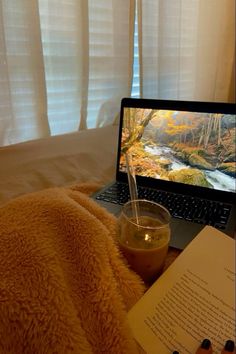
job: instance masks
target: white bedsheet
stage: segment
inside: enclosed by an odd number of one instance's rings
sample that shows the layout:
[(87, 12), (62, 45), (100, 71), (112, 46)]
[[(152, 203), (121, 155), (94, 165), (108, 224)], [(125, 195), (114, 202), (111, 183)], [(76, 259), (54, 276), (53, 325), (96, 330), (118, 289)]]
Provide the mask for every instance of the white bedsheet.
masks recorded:
[(115, 178), (115, 171), (117, 144), (118, 126), (107, 126), (102, 128), (88, 130), (22, 143), (0, 148), (0, 205), (10, 199), (23, 194), (54, 186), (61, 186), (79, 182), (96, 182), (102, 184), (106, 183)]

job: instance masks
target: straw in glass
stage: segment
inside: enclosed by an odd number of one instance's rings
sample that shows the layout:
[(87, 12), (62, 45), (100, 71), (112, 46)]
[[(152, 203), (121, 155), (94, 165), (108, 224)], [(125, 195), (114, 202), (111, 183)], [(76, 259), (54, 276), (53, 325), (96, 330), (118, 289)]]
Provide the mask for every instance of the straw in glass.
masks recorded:
[[(138, 199), (138, 195), (136, 179), (135, 172), (133, 165), (132, 159), (132, 155), (131, 153), (127, 151), (125, 155), (128, 178), (129, 189), (131, 201), (133, 201)], [(133, 203), (132, 206), (133, 215), (137, 224), (138, 226), (139, 224), (139, 214), (138, 205), (137, 203)]]

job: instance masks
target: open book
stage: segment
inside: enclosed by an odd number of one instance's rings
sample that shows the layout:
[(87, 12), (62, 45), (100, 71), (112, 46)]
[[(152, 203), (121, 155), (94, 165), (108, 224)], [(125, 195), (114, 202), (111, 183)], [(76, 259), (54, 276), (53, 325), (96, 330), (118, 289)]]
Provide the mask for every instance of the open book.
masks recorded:
[(210, 226), (206, 226), (185, 249), (131, 310), (128, 314), (128, 320), (136, 340), (148, 354), (169, 354), (176, 350), (182, 354), (186, 353), (193, 354), (203, 339), (207, 338), (212, 341), (214, 348), (214, 353), (220, 353), (227, 339), (235, 340), (235, 240)]

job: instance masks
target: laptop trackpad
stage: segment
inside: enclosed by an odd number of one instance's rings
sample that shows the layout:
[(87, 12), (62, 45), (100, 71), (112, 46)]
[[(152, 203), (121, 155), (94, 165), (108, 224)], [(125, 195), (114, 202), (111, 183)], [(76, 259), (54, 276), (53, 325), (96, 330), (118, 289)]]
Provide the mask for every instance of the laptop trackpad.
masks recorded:
[(177, 219), (172, 218), (171, 223), (171, 237), (170, 246), (180, 249), (184, 249), (187, 245), (187, 244), (191, 242), (194, 237), (203, 229), (205, 225), (193, 223), (185, 220)]

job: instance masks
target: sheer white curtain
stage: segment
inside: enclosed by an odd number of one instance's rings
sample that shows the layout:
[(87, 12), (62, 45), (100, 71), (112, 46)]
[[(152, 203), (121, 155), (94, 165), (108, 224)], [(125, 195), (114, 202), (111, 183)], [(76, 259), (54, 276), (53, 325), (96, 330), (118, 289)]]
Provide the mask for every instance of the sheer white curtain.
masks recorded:
[(141, 92), (142, 97), (212, 101), (228, 101), (232, 94), (234, 76), (235, 24), (235, 0), (138, 0), (139, 36), (140, 64)]
[(130, 0), (19, 0), (0, 0), (0, 145), (6, 145), (47, 136), (66, 133), (77, 130), (100, 126), (111, 123), (119, 109), (121, 97), (130, 95), (132, 76), (134, 1)]
[[(78, 130), (111, 124), (119, 110), (121, 98), (131, 94), (133, 60), (134, 0), (0, 0), (0, 146)], [(138, 7), (139, 51), (140, 73), (134, 77), (140, 79), (140, 92), (142, 97), (157, 98), (224, 101), (233, 100), (235, 40), (235, 0), (136, 0)]]

